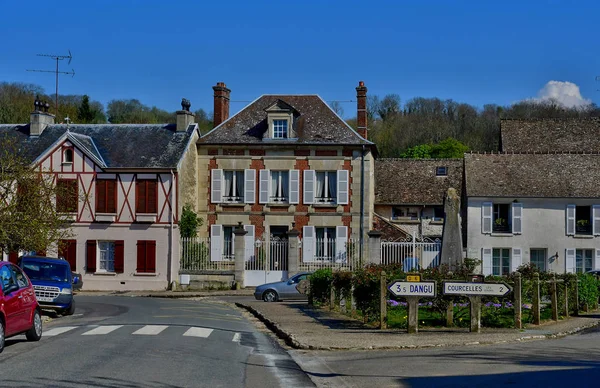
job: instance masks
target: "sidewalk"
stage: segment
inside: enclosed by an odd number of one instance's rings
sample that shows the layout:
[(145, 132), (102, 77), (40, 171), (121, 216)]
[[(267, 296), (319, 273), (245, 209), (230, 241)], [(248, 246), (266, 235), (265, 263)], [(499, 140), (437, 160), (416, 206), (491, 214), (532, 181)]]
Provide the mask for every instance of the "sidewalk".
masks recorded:
[(584, 330), (600, 324), (600, 314), (591, 313), (581, 316), (535, 326), (531, 326), (524, 330), (506, 329), (483, 329), (481, 333), (471, 333), (465, 328), (430, 328), (420, 329), (418, 334), (408, 335), (405, 330), (380, 330), (363, 324), (342, 314), (308, 306), (305, 302), (290, 302), (268, 303), (260, 301), (245, 301), (236, 303), (239, 307), (243, 307), (255, 315), (290, 346), (297, 349), (333, 350), (401, 349), (491, 344), (557, 338)]
[(113, 295), (137, 297), (177, 298), (191, 298), (202, 297), (225, 296), (252, 296), (254, 292), (254, 289), (248, 288), (249, 289), (231, 290), (214, 290), (192, 291), (84, 291), (76, 292), (76, 295), (87, 296), (96, 296)]

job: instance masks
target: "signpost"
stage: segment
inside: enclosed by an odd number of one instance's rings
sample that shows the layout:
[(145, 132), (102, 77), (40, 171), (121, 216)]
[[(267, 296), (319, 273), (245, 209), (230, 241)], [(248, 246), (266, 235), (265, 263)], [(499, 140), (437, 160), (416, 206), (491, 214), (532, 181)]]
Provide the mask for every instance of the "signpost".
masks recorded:
[(394, 280), (388, 287), (388, 289), (393, 295), (406, 298), (408, 306), (408, 319), (407, 326), (409, 334), (418, 332), (418, 302), (421, 297), (436, 297), (436, 281), (420, 281), (420, 276), (416, 275), (412, 275), (410, 281)]

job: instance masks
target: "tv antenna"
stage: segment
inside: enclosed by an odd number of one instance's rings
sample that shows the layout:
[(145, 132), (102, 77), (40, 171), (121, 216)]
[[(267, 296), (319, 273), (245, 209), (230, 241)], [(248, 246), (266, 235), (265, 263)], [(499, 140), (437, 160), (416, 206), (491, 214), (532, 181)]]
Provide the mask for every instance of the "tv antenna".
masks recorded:
[(66, 59), (68, 59), (68, 64), (70, 64), (72, 59), (72, 55), (69, 49), (69, 55), (64, 55), (42, 54), (37, 54), (37, 56), (47, 57), (51, 58), (56, 61), (56, 70), (32, 70), (28, 69), (25, 71), (38, 72), (44, 72), (55, 73), (55, 88), (56, 86), (55, 93), (55, 113), (58, 118), (58, 94), (59, 74), (72, 75), (73, 78), (75, 74), (74, 69), (70, 72), (59, 71), (59, 61)]
[[(600, 76), (596, 76), (595, 79), (596, 81), (600, 81)], [(597, 91), (600, 91), (600, 89), (597, 89)]]

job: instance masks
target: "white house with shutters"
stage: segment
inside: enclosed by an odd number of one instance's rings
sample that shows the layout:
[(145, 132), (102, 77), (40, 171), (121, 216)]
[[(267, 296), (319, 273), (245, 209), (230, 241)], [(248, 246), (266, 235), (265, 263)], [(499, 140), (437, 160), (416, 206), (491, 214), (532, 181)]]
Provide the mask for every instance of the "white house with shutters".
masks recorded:
[(515, 270), (522, 264), (533, 263), (540, 269), (560, 273), (568, 272), (579, 273), (600, 268), (600, 168), (600, 154), (522, 153), (502, 153), (498, 154), (465, 154), (466, 199), (467, 213), (467, 257), (482, 259), (483, 274), (503, 275)]

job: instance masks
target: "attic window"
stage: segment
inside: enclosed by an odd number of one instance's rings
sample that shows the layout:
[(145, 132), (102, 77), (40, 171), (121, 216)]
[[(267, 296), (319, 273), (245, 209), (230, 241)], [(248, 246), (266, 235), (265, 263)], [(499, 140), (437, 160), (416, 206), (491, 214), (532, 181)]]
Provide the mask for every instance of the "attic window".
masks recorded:
[(436, 167), (436, 176), (447, 176), (447, 167), (445, 166), (440, 166)]
[(286, 119), (276, 119), (278, 120), (273, 120), (273, 138), (278, 139), (287, 139), (288, 137), (288, 120)]
[(73, 163), (73, 149), (71, 148), (64, 148), (63, 153), (63, 163)]

